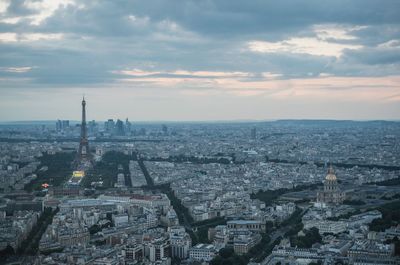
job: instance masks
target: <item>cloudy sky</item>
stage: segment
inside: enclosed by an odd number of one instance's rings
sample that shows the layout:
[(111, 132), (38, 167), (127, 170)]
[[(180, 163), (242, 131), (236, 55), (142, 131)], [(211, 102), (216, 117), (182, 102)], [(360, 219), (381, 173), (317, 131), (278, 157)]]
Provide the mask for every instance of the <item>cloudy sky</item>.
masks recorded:
[(88, 104), (88, 119), (127, 118), (134, 120), (224, 120), (297, 118), (350, 119), (400, 119), (400, 0), (334, 0), (330, 1), (312, 0), (247, 1), (217, 0), (146, 0), (141, 1), (129, 0), (0, 0), (0, 120), (80, 119), (80, 99), (85, 93)]

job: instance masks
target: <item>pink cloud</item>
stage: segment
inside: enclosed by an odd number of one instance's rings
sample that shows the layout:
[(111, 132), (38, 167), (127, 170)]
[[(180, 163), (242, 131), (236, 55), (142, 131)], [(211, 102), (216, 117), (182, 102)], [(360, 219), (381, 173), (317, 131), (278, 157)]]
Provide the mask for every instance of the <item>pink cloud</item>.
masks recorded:
[[(149, 75), (160, 72), (145, 72), (136, 70), (127, 75), (134, 75), (134, 78), (119, 79), (119, 82), (129, 85), (129, 83), (141, 84), (144, 87), (151, 84), (152, 87), (160, 87), (174, 89), (179, 89), (185, 93), (189, 90), (198, 89), (202, 89), (205, 91), (195, 94), (207, 96), (217, 91), (230, 94), (237, 96), (263, 96), (282, 99), (287, 97), (306, 98), (312, 100), (327, 99), (331, 99), (343, 101), (377, 101), (398, 100), (398, 97), (392, 97), (400, 93), (400, 76), (376, 77), (339, 77), (324, 75), (312, 78), (282, 79), (270, 79), (266, 78), (261, 80), (242, 79), (248, 74), (239, 72), (206, 72), (174, 71), (172, 76), (162, 77), (154, 77)], [(179, 77), (179, 75), (190, 75), (190, 78), (184, 77)]]

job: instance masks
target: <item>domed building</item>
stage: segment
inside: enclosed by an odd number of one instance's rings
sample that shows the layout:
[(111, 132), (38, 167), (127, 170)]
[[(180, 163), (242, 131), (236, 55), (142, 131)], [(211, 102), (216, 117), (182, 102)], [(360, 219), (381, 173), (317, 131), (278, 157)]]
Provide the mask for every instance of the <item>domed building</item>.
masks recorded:
[(317, 193), (317, 201), (318, 203), (331, 204), (342, 204), (345, 199), (345, 193), (340, 191), (340, 188), (338, 183), (337, 178), (332, 167), (332, 166), (328, 169), (328, 173), (325, 179), (324, 186), (324, 190)]

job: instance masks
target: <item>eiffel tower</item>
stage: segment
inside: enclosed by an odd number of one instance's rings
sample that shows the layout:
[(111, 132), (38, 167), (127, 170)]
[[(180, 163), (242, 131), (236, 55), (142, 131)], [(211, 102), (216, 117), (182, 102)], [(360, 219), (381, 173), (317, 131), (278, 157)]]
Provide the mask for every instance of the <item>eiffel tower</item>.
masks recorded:
[(75, 161), (76, 165), (79, 169), (84, 169), (91, 166), (91, 159), (92, 157), (90, 153), (89, 146), (88, 138), (87, 136), (86, 115), (86, 102), (84, 97), (83, 96), (82, 105), (82, 115), (81, 132), (79, 148), (77, 154)]

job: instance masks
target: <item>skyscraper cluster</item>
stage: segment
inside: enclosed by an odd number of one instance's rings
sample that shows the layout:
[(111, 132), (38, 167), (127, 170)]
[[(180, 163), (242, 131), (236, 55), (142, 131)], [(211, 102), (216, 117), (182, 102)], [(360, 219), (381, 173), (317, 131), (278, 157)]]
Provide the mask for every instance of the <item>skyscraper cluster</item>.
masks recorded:
[(109, 134), (111, 135), (120, 136), (124, 136), (131, 133), (132, 125), (129, 121), (127, 117), (124, 123), (120, 118), (119, 120), (118, 118), (116, 122), (112, 119), (108, 119), (104, 124), (104, 131)]
[(67, 130), (70, 126), (69, 120), (57, 120), (56, 125), (56, 130), (57, 132), (61, 132)]

